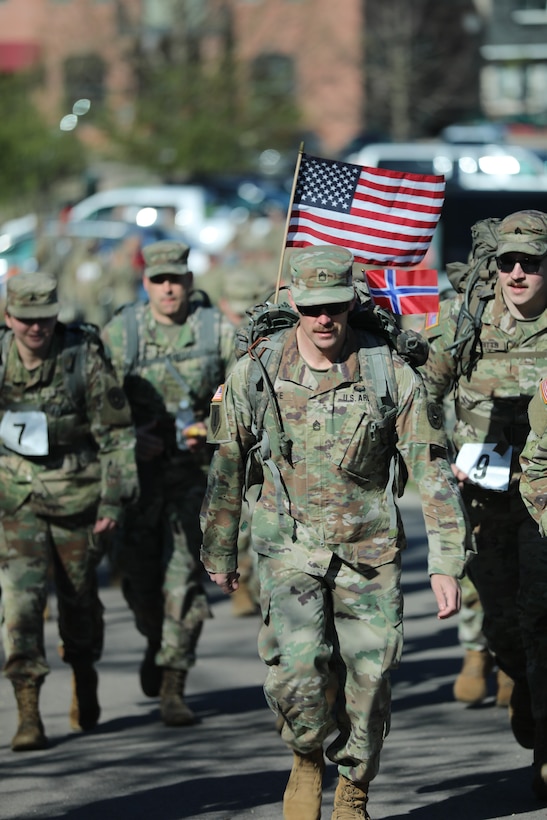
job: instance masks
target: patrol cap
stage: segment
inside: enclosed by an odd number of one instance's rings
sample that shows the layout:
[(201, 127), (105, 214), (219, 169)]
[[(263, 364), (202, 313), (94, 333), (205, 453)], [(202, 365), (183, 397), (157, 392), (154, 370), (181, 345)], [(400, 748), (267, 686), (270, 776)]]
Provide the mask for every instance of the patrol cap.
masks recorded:
[(57, 295), (57, 286), (56, 279), (49, 274), (38, 272), (24, 272), (7, 279), (6, 310), (11, 316), (21, 319), (40, 319), (54, 317), (58, 315), (60, 308)]
[(238, 314), (244, 314), (247, 309), (257, 304), (264, 295), (266, 288), (254, 272), (248, 271), (241, 270), (226, 274), (223, 286), (223, 297), (227, 302), (231, 310)]
[(145, 246), (142, 250), (142, 253), (145, 263), (144, 275), (149, 278), (159, 275), (169, 273), (179, 275), (183, 275), (189, 271), (188, 264), (189, 247), (185, 243), (171, 240), (162, 240)]
[(534, 256), (543, 257), (547, 255), (547, 214), (537, 210), (524, 210), (509, 215), (502, 220), (498, 228), (498, 239), (497, 256), (507, 253), (517, 252)]
[(310, 246), (304, 250), (293, 254), (290, 260), (291, 282), (291, 294), (296, 304), (304, 306), (348, 302), (354, 298), (354, 292), (352, 275), (353, 255), (349, 250), (339, 246)]

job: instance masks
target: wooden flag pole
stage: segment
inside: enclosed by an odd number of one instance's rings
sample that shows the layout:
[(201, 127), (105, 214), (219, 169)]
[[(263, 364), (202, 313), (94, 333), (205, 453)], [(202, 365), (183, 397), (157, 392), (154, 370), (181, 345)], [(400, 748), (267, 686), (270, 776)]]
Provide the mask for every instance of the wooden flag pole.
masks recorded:
[(277, 277), (274, 299), (274, 303), (277, 304), (279, 296), (280, 287), (283, 268), (286, 244), (289, 228), (293, 202), (296, 188), (301, 161), (304, 150), (304, 142), (301, 142), (297, 159), (288, 209), (287, 214), (282, 246), (281, 255)]

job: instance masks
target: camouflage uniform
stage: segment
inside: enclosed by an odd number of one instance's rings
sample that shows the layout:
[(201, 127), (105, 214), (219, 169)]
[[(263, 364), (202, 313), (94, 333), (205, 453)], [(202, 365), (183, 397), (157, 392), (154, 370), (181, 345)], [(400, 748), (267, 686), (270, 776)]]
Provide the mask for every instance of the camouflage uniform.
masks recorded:
[[(519, 494), (520, 465), (519, 458), (529, 432), (527, 407), (537, 388), (539, 374), (547, 370), (547, 311), (535, 318), (519, 320), (512, 315), (505, 302), (497, 278), (493, 299), (485, 305), (480, 333), (481, 356), (469, 377), (460, 377), (455, 392), (456, 420), (452, 436), (455, 454), (467, 443), (492, 443), (503, 454), (512, 446), (509, 487), (504, 491), (484, 489), (472, 480), (464, 485), (463, 495), (475, 533), (478, 555), (469, 563), (468, 574), (478, 590), (484, 611), (484, 634), (500, 668), (518, 684), (520, 693), (530, 684), (533, 715), (537, 720), (547, 718), (547, 635), (537, 619), (537, 605), (546, 613), (539, 574), (540, 556), (545, 546)], [(453, 300), (442, 303), (438, 324), (427, 331), (431, 347), (428, 361), (421, 370), (431, 399), (440, 403), (457, 379), (458, 362), (448, 348), (457, 337), (456, 324), (464, 296), (458, 296)], [(536, 212), (518, 212), (501, 221), (498, 235), (498, 255), (517, 251), (540, 256), (547, 254), (547, 215)], [(538, 572), (537, 583), (529, 583), (536, 568)], [(533, 642), (525, 637), (535, 630), (536, 636)]]
[[(269, 668), (264, 692), (271, 708), (284, 719), (282, 737), (297, 754), (312, 755), (335, 727), (339, 731), (325, 753), (353, 783), (367, 784), (377, 773), (381, 748), (390, 724), (390, 670), (398, 664), (402, 647), (402, 603), (400, 585), (400, 553), (406, 543), (396, 499), (406, 464), (421, 490), (429, 542), (429, 573), (462, 576), (468, 534), (459, 495), (446, 458), (445, 437), (437, 410), (428, 403), (420, 376), (395, 353), (391, 354), (397, 396), (391, 414), (379, 422), (365, 385), (359, 357), (360, 336), (349, 328), (340, 361), (326, 371), (313, 371), (299, 355), (296, 327), (286, 332), (274, 387), (286, 435), (292, 444), (289, 462), (282, 455), (272, 404), (267, 405), (263, 426), (270, 438), (271, 454), (260, 475), (261, 490), (252, 519), (252, 543), (258, 559), (263, 625), (259, 639), (259, 654)], [(209, 573), (231, 573), (237, 568), (237, 527), (245, 485), (245, 462), (256, 442), (249, 384), (254, 362), (245, 355), (232, 370), (211, 420), (218, 448), (213, 459), (202, 514), (202, 560)], [(294, 297), (300, 305), (306, 288), (318, 304), (352, 298), (351, 267), (342, 249), (328, 252), (324, 260), (321, 246), (292, 256)], [(326, 693), (331, 667), (336, 669), (339, 689), (335, 715), (331, 715)], [(306, 283), (299, 292), (295, 282)]]
[[(194, 664), (196, 647), (204, 620), (212, 616), (201, 580), (199, 511), (205, 489), (210, 450), (197, 454), (177, 448), (175, 421), (181, 399), (189, 399), (195, 420), (206, 420), (209, 412), (209, 402), (233, 355), (235, 330), (216, 308), (198, 306), (190, 302), (190, 311), (184, 323), (166, 326), (156, 321), (148, 305), (129, 306), (116, 315), (104, 329), (103, 336), (128, 397), (136, 427), (153, 423), (153, 433), (162, 439), (165, 451), (151, 461), (138, 461), (140, 500), (128, 514), (117, 556), (124, 595), (134, 613), (138, 631), (148, 639), (149, 651), (158, 667), (186, 671)], [(148, 276), (163, 270), (187, 271), (188, 249), (179, 243), (158, 242), (144, 248)], [(139, 343), (132, 364), (127, 361), (132, 344), (126, 311), (132, 311)], [(147, 695), (158, 695), (157, 685), (144, 683), (141, 670), (141, 682)]]
[[(57, 595), (63, 660), (75, 667), (93, 664), (101, 655), (103, 636), (102, 605), (98, 597), (95, 568), (101, 556), (99, 539), (91, 534), (94, 523), (100, 519), (121, 520), (122, 502), (132, 497), (137, 489), (133, 433), (128, 403), (96, 335), (80, 327), (68, 328), (57, 322), (47, 354), (39, 367), (29, 371), (22, 362), (11, 330), (3, 330), (1, 345), (2, 388), (0, 394), (1, 427), (0, 574), (3, 612), (2, 623), (5, 658), (4, 674), (14, 682), (31, 681), (39, 685), (49, 670), (44, 651), (43, 614), (47, 596), (48, 568), (52, 564)], [(9, 283), (7, 311), (13, 316), (24, 318), (27, 304), (40, 315), (52, 309), (58, 311), (54, 281), (48, 274), (21, 274)], [(45, 428), (32, 443), (32, 418), (40, 418)]]

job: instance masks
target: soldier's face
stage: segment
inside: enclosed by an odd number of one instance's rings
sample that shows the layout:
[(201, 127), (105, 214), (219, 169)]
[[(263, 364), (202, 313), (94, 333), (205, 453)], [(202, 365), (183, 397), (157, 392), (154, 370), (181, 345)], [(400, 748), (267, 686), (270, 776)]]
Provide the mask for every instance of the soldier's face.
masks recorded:
[(46, 356), (49, 350), (51, 343), (55, 326), (57, 321), (56, 317), (33, 319), (20, 319), (6, 313), (5, 316), (6, 325), (12, 330), (18, 347), (24, 349), (37, 356)]
[(151, 311), (156, 321), (165, 324), (181, 323), (185, 321), (188, 309), (188, 295), (192, 286), (192, 273), (180, 275), (170, 274), (157, 275), (152, 278), (144, 277), (143, 286), (148, 295)]
[(330, 304), (315, 306), (311, 308), (299, 307), (295, 304), (291, 296), (290, 301), (299, 313), (299, 322), (298, 341), (301, 353), (306, 360), (306, 349), (313, 353), (313, 348), (328, 361), (332, 362), (336, 360), (343, 346), (346, 335), (349, 312), (353, 305), (353, 301), (340, 304)]
[(509, 272), (501, 271), (498, 263), (498, 274), (503, 295), (508, 308), (513, 315), (517, 317), (529, 319), (540, 315), (547, 306), (547, 262), (545, 258), (537, 260), (537, 271), (533, 273), (525, 273), (521, 265), (520, 260), (529, 268), (530, 257), (517, 253), (508, 253), (503, 256), (504, 268), (509, 268), (511, 262), (515, 263)]

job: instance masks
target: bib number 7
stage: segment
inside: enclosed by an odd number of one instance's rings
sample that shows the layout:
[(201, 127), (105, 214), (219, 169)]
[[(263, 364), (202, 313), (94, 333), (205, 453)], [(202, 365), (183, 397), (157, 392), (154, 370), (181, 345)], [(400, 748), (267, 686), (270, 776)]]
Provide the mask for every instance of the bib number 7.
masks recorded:
[(49, 454), (49, 448), (47, 418), (46, 414), (40, 411), (8, 411), (4, 413), (0, 426), (0, 436), (5, 447), (23, 456), (44, 456)]

